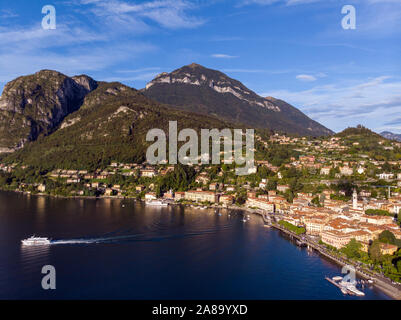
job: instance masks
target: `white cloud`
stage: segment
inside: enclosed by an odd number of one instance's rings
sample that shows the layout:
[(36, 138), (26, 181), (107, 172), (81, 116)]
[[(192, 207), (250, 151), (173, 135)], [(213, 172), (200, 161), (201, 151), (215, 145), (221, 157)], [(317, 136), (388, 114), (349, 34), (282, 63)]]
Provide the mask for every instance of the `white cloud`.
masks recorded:
[(210, 56), (214, 58), (227, 59), (238, 58), (238, 56), (234, 56), (226, 54), (213, 54)]
[(315, 76), (311, 75), (303, 74), (299, 74), (301, 75), (297, 75), (296, 78), (297, 79), (301, 81), (310, 82), (316, 81), (318, 79)]

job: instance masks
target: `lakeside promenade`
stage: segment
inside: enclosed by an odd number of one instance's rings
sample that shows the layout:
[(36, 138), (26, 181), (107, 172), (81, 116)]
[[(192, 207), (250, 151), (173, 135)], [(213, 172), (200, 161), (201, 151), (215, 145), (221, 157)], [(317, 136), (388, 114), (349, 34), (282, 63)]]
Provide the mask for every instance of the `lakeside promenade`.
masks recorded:
[[(355, 270), (356, 274), (360, 277), (366, 280), (373, 280), (373, 285), (386, 294), (392, 298), (397, 300), (401, 300), (401, 285), (397, 284), (393, 284), (390, 280), (385, 277), (366, 269), (359, 265), (354, 262), (342, 257), (338, 257), (332, 254), (323, 246), (306, 237), (302, 237), (282, 227), (276, 223), (270, 223), (271, 227), (276, 229), (286, 234), (292, 239), (303, 242), (310, 249), (314, 250), (324, 257), (332, 261), (341, 266), (352, 266)], [(262, 213), (262, 217), (265, 222), (265, 218)]]

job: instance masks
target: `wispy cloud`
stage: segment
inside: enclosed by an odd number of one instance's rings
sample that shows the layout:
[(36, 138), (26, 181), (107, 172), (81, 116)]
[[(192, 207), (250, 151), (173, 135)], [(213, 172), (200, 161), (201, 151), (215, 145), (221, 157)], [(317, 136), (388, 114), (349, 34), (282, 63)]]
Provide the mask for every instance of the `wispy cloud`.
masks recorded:
[(138, 24), (145, 23), (143, 19), (148, 19), (158, 24), (163, 27), (171, 29), (186, 28), (194, 28), (199, 26), (206, 22), (202, 19), (191, 15), (187, 12), (197, 7), (194, 4), (185, 0), (161, 0), (144, 2), (139, 4), (133, 4), (125, 1), (117, 0), (81, 0), (81, 4), (93, 6), (91, 10), (95, 15), (103, 17), (108, 17), (109, 20), (121, 23), (125, 22)]
[(317, 80), (317, 78), (315, 76), (311, 75), (303, 74), (299, 74), (301, 75), (297, 75), (296, 78), (297, 79), (301, 81), (312, 82)]
[(226, 54), (222, 54), (216, 53), (218, 54), (212, 54), (211, 57), (216, 58), (223, 59), (227, 59), (238, 58), (238, 56), (235, 56)]
[(122, 82), (139, 81), (137, 80), (144, 81), (149, 81), (153, 79), (157, 76), (158, 73), (156, 72), (146, 72), (148, 73), (134, 74), (135, 75), (120, 77), (122, 76), (107, 77), (102, 80), (111, 82), (115, 81)]
[(288, 6), (295, 5), (307, 4), (324, 1), (322, 0), (241, 0), (239, 5), (242, 6), (255, 4), (260, 5), (270, 5), (278, 3), (283, 3)]
[[(20, 24), (0, 26), (0, 41), (2, 45), (0, 49), (0, 82), (8, 81), (19, 75), (35, 72), (42, 68), (54, 69), (66, 73), (82, 73), (95, 70), (100, 71), (128, 61), (144, 53), (157, 50), (158, 46), (139, 37), (145, 34), (154, 34), (162, 29), (194, 28), (204, 24), (204, 19), (193, 16), (190, 12), (199, 8), (194, 3), (186, 0), (156, 0), (137, 3), (120, 0), (70, 0), (63, 3), (73, 14), (57, 16), (57, 30), (45, 30), (41, 28), (40, 19), (34, 24), (25, 23), (20, 20)], [(124, 78), (143, 80), (150, 80), (157, 70), (142, 68), (144, 70), (136, 70), (137, 74)], [(11, 16), (13, 12), (2, 10), (0, 14)]]
[(131, 69), (122, 70), (118, 70), (115, 72), (120, 73), (140, 73), (152, 71), (156, 71), (162, 69), (159, 67), (146, 67), (148, 68)]
[(3, 9), (1, 10), (0, 11), (0, 18), (2, 19), (15, 18), (19, 16), (18, 14), (11, 10), (7, 9)]
[(308, 82), (312, 82), (316, 81), (320, 78), (323, 78), (327, 76), (325, 73), (319, 72), (321, 73), (311, 74), (300, 74), (296, 76), (296, 80), (297, 79), (301, 81)]
[[(372, 128), (385, 128), (386, 124), (394, 124), (394, 120), (401, 112), (401, 79), (388, 76), (381, 76), (361, 81), (352, 81), (348, 80), (345, 84), (333, 84), (317, 86), (307, 90), (298, 91), (280, 90), (263, 93), (263, 96), (272, 96), (280, 98), (300, 107), (305, 112), (314, 119), (328, 125), (335, 130), (343, 130), (346, 121), (347, 125), (361, 123), (367, 125)], [(401, 131), (401, 123), (399, 123), (399, 128)]]

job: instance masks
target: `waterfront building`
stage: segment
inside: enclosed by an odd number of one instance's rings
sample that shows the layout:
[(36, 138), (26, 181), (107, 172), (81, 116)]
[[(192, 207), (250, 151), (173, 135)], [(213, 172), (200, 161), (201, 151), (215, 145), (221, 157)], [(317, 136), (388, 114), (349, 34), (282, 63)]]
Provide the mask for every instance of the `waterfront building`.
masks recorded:
[(156, 193), (154, 192), (149, 192), (145, 194), (145, 200), (156, 200), (157, 198)]
[(193, 191), (189, 191), (185, 192), (185, 199), (197, 202), (208, 202), (215, 203), (216, 201), (216, 195), (214, 192), (204, 191), (197, 191), (191, 190)]
[(274, 203), (266, 199), (253, 197), (248, 197), (246, 204), (249, 207), (254, 207), (265, 210), (269, 212), (274, 212)]
[(221, 195), (219, 199), (219, 202), (223, 204), (224, 205), (229, 205), (233, 204), (234, 200), (234, 197), (230, 195)]
[(315, 218), (307, 218), (309, 219), (304, 219), (305, 229), (306, 227), (306, 233), (310, 235), (321, 235), (324, 229), (324, 227), (326, 222), (323, 220)]
[(177, 201), (178, 201), (185, 198), (185, 192), (175, 192), (174, 198), (176, 202)]
[(332, 246), (338, 249), (340, 249), (349, 243), (350, 240), (352, 239), (350, 234), (347, 234), (340, 231), (334, 230), (328, 231), (330, 230), (327, 230), (322, 232), (321, 237), (322, 242), (323, 242)]

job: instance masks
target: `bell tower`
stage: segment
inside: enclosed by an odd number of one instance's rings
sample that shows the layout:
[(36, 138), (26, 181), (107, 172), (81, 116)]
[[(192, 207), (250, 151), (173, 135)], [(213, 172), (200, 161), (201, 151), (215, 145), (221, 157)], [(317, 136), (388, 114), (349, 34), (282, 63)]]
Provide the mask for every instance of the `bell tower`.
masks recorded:
[(354, 189), (353, 192), (352, 201), (353, 199), (353, 209), (357, 209), (358, 207), (358, 197), (356, 189)]

